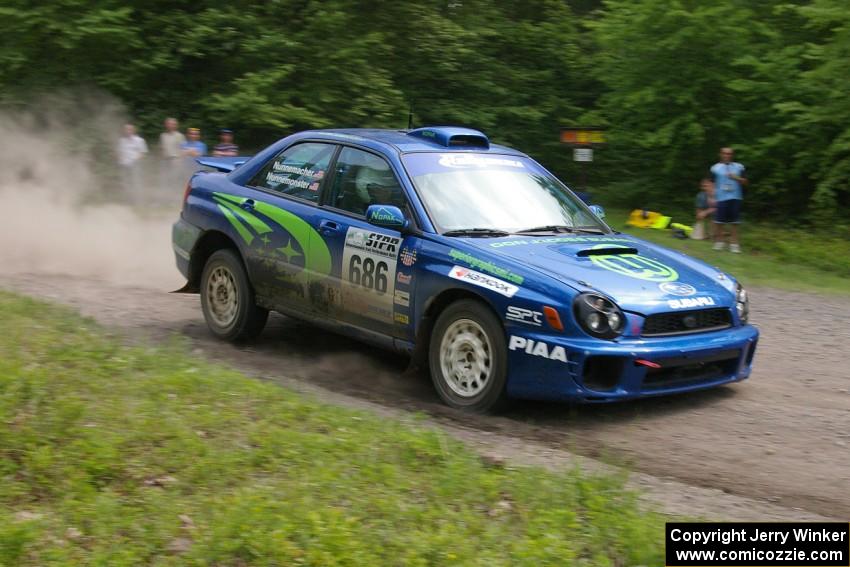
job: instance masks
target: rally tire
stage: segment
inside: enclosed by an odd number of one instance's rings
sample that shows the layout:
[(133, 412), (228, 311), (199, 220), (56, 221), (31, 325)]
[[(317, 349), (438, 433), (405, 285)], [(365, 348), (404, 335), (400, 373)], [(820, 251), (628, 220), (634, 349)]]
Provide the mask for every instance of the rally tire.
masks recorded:
[(504, 330), (500, 322), (490, 309), (480, 301), (466, 299), (450, 304), (439, 316), (432, 331), (429, 346), (429, 364), (431, 379), (439, 396), (448, 406), (476, 413), (490, 413), (504, 408), (507, 404), (506, 386), (507, 378), (507, 348)]
[(215, 252), (209, 257), (202, 272), (200, 290), (202, 309), (208, 327), (213, 334), (220, 339), (237, 342), (254, 338), (263, 330), (268, 317), (268, 310), (256, 306), (254, 292), (241, 259), (235, 251), (230, 249), (223, 249)]

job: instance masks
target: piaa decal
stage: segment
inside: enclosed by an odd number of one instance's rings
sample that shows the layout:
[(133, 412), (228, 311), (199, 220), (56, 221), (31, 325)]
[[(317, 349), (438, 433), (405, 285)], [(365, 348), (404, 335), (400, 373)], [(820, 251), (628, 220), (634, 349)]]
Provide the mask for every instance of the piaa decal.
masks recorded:
[(567, 359), (566, 352), (564, 348), (560, 346), (550, 346), (546, 343), (541, 341), (536, 341), (522, 337), (511, 335), (509, 343), (509, 350), (521, 350), (530, 355), (537, 356), (566, 363)]

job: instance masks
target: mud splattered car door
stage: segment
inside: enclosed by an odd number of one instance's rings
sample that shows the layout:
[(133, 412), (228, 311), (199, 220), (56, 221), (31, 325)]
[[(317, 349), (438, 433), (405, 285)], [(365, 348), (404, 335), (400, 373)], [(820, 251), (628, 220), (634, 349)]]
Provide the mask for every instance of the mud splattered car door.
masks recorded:
[(334, 298), (326, 307), (330, 316), (365, 329), (396, 337), (405, 336), (408, 324), (407, 307), (411, 300), (407, 289), (397, 289), (397, 269), (403, 238), (400, 232), (370, 224), (365, 217), (366, 208), (372, 204), (396, 205), (403, 210), (407, 209), (404, 193), (387, 161), (377, 154), (351, 147), (342, 147), (323, 197), (323, 216), (316, 228), (331, 248), (334, 266), (333, 277), (328, 283), (332, 288), (325, 296)]
[(331, 254), (325, 241), (313, 228), (318, 209), (320, 190), (328, 168), (338, 148), (332, 144), (304, 142), (286, 148), (262, 167), (247, 185), (255, 190), (250, 198), (240, 200), (238, 204), (242, 210), (256, 218), (264, 226), (248, 259), (250, 273), (259, 300), (264, 306), (274, 309), (292, 309), (305, 312), (315, 311), (308, 289), (308, 273), (329, 275), (331, 271)]

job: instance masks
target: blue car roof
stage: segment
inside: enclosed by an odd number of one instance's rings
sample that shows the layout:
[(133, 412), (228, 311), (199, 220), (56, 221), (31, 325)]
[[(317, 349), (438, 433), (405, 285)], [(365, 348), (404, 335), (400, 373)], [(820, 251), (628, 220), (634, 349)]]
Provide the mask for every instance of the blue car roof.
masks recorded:
[(490, 143), (486, 135), (479, 131), (467, 128), (451, 126), (434, 126), (410, 130), (376, 129), (359, 128), (310, 130), (297, 133), (297, 137), (342, 141), (347, 140), (377, 149), (381, 146), (389, 146), (401, 153), (426, 152), (469, 151), (480, 153), (493, 153), (526, 156), (526, 154), (509, 147)]

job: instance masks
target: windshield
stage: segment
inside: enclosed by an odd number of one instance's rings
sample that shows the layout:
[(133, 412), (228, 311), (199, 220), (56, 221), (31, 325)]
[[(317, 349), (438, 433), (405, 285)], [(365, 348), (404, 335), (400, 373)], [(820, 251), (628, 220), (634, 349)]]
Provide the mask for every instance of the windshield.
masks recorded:
[(609, 232), (608, 228), (578, 198), (573, 195), (557, 180), (530, 159), (516, 156), (458, 152), (454, 153), (420, 153), (406, 154), (403, 158), (419, 195), (437, 228), (441, 232), (487, 229), (499, 231), (514, 232), (546, 227), (555, 232), (557, 228)]

